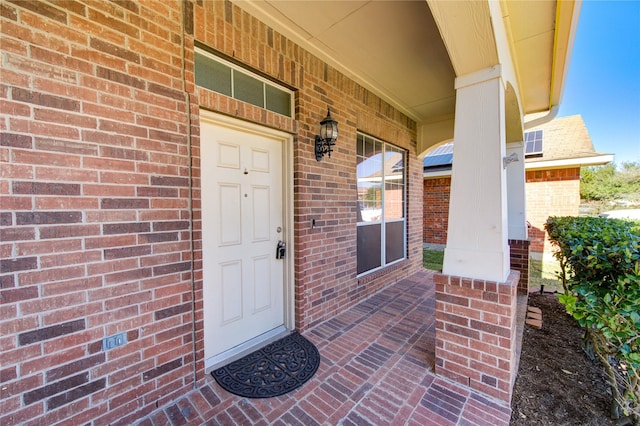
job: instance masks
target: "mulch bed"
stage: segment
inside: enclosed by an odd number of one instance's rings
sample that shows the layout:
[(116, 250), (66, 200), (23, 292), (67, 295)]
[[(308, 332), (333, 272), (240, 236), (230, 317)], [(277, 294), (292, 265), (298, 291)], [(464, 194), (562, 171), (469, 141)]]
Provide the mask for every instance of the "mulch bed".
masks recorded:
[(609, 416), (611, 393), (605, 374), (598, 361), (593, 361), (586, 356), (581, 347), (583, 331), (574, 319), (570, 317), (554, 295), (534, 293), (529, 296), (529, 305), (538, 307), (542, 310), (543, 328), (539, 330), (525, 325), (520, 363), (512, 400), (512, 410), (511, 425), (582, 425), (607, 426), (616, 424)]

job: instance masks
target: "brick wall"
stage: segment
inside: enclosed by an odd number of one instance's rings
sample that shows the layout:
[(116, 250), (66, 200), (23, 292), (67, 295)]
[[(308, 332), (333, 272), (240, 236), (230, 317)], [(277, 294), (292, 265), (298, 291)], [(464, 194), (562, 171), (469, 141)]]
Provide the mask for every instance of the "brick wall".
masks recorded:
[(424, 201), (423, 220), (424, 224), (423, 229), (423, 243), (438, 244), (446, 245), (447, 239), (448, 218), (451, 181), (451, 177), (443, 177), (441, 178), (432, 178), (424, 179)]
[[(549, 216), (575, 216), (579, 214), (580, 194), (580, 167), (562, 169), (526, 171), (526, 191), (527, 220), (531, 226), (529, 230), (530, 251), (540, 258), (544, 252), (548, 255), (553, 252), (544, 230), (544, 224)], [(451, 177), (424, 179), (424, 221), (423, 239), (424, 243), (437, 244), (446, 244), (448, 220), (448, 207)]]
[(519, 276), (517, 271), (512, 270), (506, 282), (501, 283), (436, 274), (436, 373), (506, 402), (510, 401), (517, 371), (518, 358), (517, 317), (517, 291)]
[(529, 249), (530, 245), (530, 240), (514, 240), (510, 239), (508, 242), (510, 249), (510, 269), (520, 272), (520, 277), (518, 287), (518, 294), (528, 294), (529, 288), (528, 284), (529, 282), (529, 265), (530, 253)]
[[(188, 114), (183, 78), (181, 2), (42, 2), (28, 1), (2, 3), (2, 162), (2, 320), (1, 356), (2, 404), (0, 424), (14, 424), (31, 419), (40, 424), (53, 424), (66, 418), (67, 424), (102, 424), (127, 423), (193, 386), (193, 312)], [(126, 345), (103, 351), (102, 338), (120, 333), (126, 335)]]
[(531, 226), (529, 230), (529, 238), (531, 242), (530, 251), (540, 257), (544, 253), (548, 256), (553, 252), (544, 230), (544, 225), (549, 216), (575, 216), (579, 215), (580, 193), (580, 167), (573, 168), (546, 170), (531, 170), (526, 172), (526, 189), (527, 219)]
[[(420, 268), (422, 236), (422, 193), (410, 189), (421, 188), (422, 165), (415, 153), (415, 123), (372, 94), (228, 2), (5, 2), (0, 6), (2, 18), (1, 148), (0, 193), (2, 197), (0, 307), (0, 380), (2, 386), (0, 424), (15, 424), (30, 420), (40, 424), (128, 424), (188, 390), (203, 379), (202, 271), (199, 175), (199, 107), (295, 133), (294, 155), (296, 327), (306, 329)], [(355, 153), (356, 129), (408, 149), (408, 259), (384, 271), (356, 279), (356, 182)], [(193, 86), (193, 47), (196, 39), (296, 89), (296, 118), (291, 120)], [(340, 138), (331, 159), (316, 162), (312, 143), (328, 103), (340, 125)], [(127, 343), (115, 349), (103, 350), (102, 339), (123, 332)], [(315, 230), (309, 227), (311, 217), (318, 221)]]
[[(414, 122), (379, 98), (231, 3), (212, 2), (195, 6), (195, 38), (208, 47), (234, 57), (248, 66), (296, 89), (296, 121), (243, 104), (202, 88), (198, 89), (201, 107), (233, 115), (240, 118), (297, 133), (294, 149), (294, 194), (296, 326), (303, 330), (328, 318), (376, 292), (399, 277), (418, 270), (421, 264), (422, 192), (409, 190), (407, 202), (408, 213), (408, 260), (401, 265), (369, 278), (356, 279), (356, 170), (354, 163), (356, 152), (356, 131), (364, 132), (408, 150), (407, 187), (411, 188), (421, 181), (422, 167), (416, 155), (416, 126)], [(315, 160), (314, 142), (321, 120), (326, 116), (327, 106), (331, 107), (331, 116), (339, 122), (340, 134), (332, 156), (319, 162)], [(244, 32), (248, 28), (258, 36), (249, 42)], [(316, 228), (310, 228), (311, 219), (316, 219)], [(209, 28), (218, 28), (212, 33)]]

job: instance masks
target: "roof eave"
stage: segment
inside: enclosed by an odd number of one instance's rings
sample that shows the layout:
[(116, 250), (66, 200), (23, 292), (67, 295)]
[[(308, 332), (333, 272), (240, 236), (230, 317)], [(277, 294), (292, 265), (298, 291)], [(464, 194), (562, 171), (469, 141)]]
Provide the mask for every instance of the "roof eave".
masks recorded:
[(581, 0), (574, 1), (557, 1), (555, 33), (554, 38), (553, 63), (552, 74), (550, 100), (550, 110), (553, 106), (560, 105), (567, 79), (578, 23), (581, 6)]
[(423, 172), (423, 179), (432, 179), (437, 178), (448, 177), (452, 175), (452, 170), (450, 169), (439, 169), (441, 170), (437, 170), (427, 171)]
[(566, 84), (578, 23), (582, 1), (580, 0), (557, 1), (556, 6), (554, 41), (552, 56), (552, 66), (551, 83), (549, 95), (549, 104), (547, 110), (525, 112), (524, 121), (525, 130), (542, 125), (550, 121), (556, 117), (563, 95)]
[[(592, 156), (579, 158), (561, 159), (534, 161), (525, 161), (525, 170), (545, 170), (575, 167), (582, 167), (604, 165), (613, 162), (614, 154), (599, 154)], [(451, 176), (452, 172), (451, 168), (438, 168), (440, 169), (435, 169), (423, 171), (423, 179), (431, 179)]]
[(594, 156), (578, 158), (547, 160), (528, 162), (525, 159), (525, 169), (528, 170), (553, 169), (573, 167), (581, 167), (603, 165), (611, 163), (613, 160), (613, 154), (602, 154)]

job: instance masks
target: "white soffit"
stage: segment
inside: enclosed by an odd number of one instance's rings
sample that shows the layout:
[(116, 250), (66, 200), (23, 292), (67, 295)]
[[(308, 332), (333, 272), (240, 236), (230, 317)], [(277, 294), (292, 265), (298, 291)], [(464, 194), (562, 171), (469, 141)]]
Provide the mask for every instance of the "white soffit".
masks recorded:
[(301, 46), (374, 92), (419, 122), (445, 115), (453, 114), (455, 106), (454, 73), (447, 53), (426, 1), (291, 1), (271, 0), (243, 1), (233, 2)]
[(550, 108), (550, 97), (552, 80), (555, 28), (555, 19), (557, 2), (548, 0), (522, 0), (520, 1), (506, 1), (502, 4), (507, 8), (513, 44), (516, 51), (515, 59), (521, 91), (521, 101), (523, 105), (523, 113), (527, 114), (532, 112), (545, 111)]
[[(490, 7), (484, 1), (370, 0), (329, 1), (313, 0), (238, 0), (233, 3), (381, 97), (419, 123), (433, 122), (443, 117), (453, 117), (455, 108), (454, 69), (440, 33), (445, 34), (462, 75), (498, 63), (490, 18)], [(501, 2), (503, 17), (507, 23), (520, 93), (523, 115), (549, 110), (558, 101), (564, 81), (564, 72), (572, 44), (572, 35), (575, 29), (576, 2), (572, 0), (520, 0)], [(567, 12), (559, 13), (558, 24), (567, 35), (558, 38), (556, 34), (556, 6)], [(431, 13), (438, 15), (439, 29)], [(559, 44), (554, 52), (554, 42)]]

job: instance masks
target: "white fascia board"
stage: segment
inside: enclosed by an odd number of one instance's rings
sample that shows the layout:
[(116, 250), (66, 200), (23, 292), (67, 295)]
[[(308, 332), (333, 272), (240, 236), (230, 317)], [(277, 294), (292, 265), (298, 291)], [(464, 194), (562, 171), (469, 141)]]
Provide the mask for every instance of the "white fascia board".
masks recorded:
[(450, 177), (453, 171), (449, 170), (441, 170), (439, 171), (423, 172), (423, 178), (425, 179), (429, 179), (446, 177)]
[[(553, 169), (571, 167), (581, 167), (601, 165), (607, 164), (613, 162), (613, 154), (600, 155), (600, 156), (580, 158), (531, 162), (525, 162), (525, 170), (548, 169)], [(441, 170), (437, 171), (423, 172), (423, 179), (430, 179), (446, 177), (451, 177), (452, 171), (450, 170)]]
[[(529, 162), (525, 162), (525, 170), (548, 169), (553, 169), (571, 167), (581, 167), (603, 165), (613, 162), (613, 154), (607, 154), (593, 157), (556, 160)], [(450, 170), (441, 170), (437, 171), (423, 172), (423, 179), (430, 179), (446, 177), (451, 177), (452, 171)]]
[(525, 170), (546, 169), (553, 169), (569, 167), (578, 167), (602, 165), (610, 163), (613, 161), (613, 154), (607, 154), (593, 157), (554, 160), (530, 162), (525, 162)]

